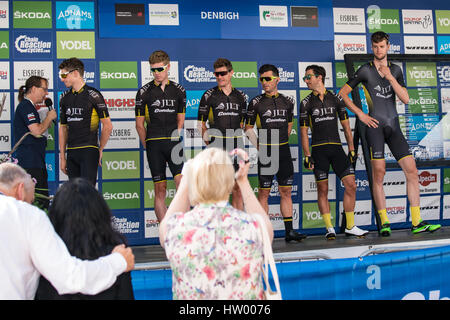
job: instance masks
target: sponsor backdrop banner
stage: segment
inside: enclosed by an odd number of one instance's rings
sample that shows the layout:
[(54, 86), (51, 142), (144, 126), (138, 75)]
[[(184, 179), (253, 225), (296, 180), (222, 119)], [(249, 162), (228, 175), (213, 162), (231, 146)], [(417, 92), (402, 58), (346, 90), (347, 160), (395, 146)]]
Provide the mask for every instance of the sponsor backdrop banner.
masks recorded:
[[(337, 92), (348, 79), (342, 56), (348, 53), (371, 53), (370, 33), (381, 30), (391, 34), (391, 54), (450, 54), (450, 3), (434, 0), (414, 5), (405, 0), (380, 1), (376, 7), (368, 0), (353, 4), (343, 0), (299, 1), (229, 1), (225, 4), (205, 1), (116, 1), (96, 0), (74, 1), (0, 1), (0, 103), (4, 102), (0, 116), (0, 156), (12, 149), (14, 138), (12, 125), (19, 87), (33, 74), (49, 78), (49, 95), (57, 107), (60, 96), (66, 89), (58, 77), (58, 65), (63, 59), (74, 56), (84, 60), (86, 83), (99, 89), (105, 98), (113, 124), (113, 130), (105, 150), (102, 166), (99, 170), (97, 187), (112, 209), (114, 226), (127, 237), (131, 245), (158, 243), (158, 224), (154, 211), (154, 187), (145, 152), (140, 143), (135, 127), (134, 113), (136, 92), (140, 87), (153, 79), (147, 58), (156, 49), (166, 50), (171, 58), (170, 80), (180, 83), (187, 91), (187, 104), (183, 143), (186, 159), (192, 158), (204, 148), (196, 121), (199, 102), (204, 91), (216, 85), (212, 64), (219, 57), (227, 57), (234, 65), (233, 86), (243, 91), (249, 100), (263, 91), (258, 79), (258, 68), (265, 63), (275, 64), (280, 70), (279, 90), (296, 101), (294, 124), (289, 141), (295, 169), (292, 197), (294, 205), (294, 227), (307, 234), (325, 234), (324, 224), (317, 206), (317, 188), (313, 173), (303, 168), (303, 155), (299, 140), (298, 109), (300, 101), (310, 93), (302, 78), (307, 65), (318, 64), (326, 68), (325, 88)], [(409, 104), (398, 103), (401, 127), (417, 160), (450, 158), (450, 121), (447, 115), (450, 109), (450, 62), (400, 62), (411, 99)], [(445, 167), (419, 168), (419, 179), (424, 219), (450, 225), (450, 168)], [(406, 180), (401, 169), (389, 169), (384, 184), (387, 196), (387, 210), (394, 229), (410, 227), (409, 206), (406, 195)], [(376, 230), (369, 184), (363, 157), (359, 155), (356, 167), (357, 201), (354, 220), (365, 229)], [(68, 178), (59, 169), (58, 126), (49, 130), (46, 156), (51, 195)], [(341, 226), (343, 185), (332, 171), (329, 177), (329, 199), (332, 210), (332, 222), (337, 227)], [(269, 201), (269, 213), (277, 238), (285, 235), (280, 211), (278, 185), (274, 179)], [(246, 141), (251, 162), (250, 181), (254, 191), (258, 193), (257, 150)], [(167, 171), (168, 181), (166, 205), (170, 204), (176, 191), (169, 169)], [(385, 154), (387, 161), (394, 161), (391, 151), (386, 147)], [(361, 87), (362, 107), (367, 112), (366, 98)], [(340, 134), (345, 152), (347, 147), (342, 128)], [(349, 113), (351, 128), (355, 123), (354, 115)], [(45, 106), (38, 106), (45, 112)]]
[(228, 39), (317, 40), (332, 40), (333, 36), (331, 15), (332, 0), (304, 0), (300, 1), (288, 0), (271, 0), (262, 2), (231, 0), (221, 3), (219, 2), (188, 0), (178, 2), (170, 0), (164, 0), (148, 4), (138, 0), (130, 1), (126, 4), (108, 0), (98, 0), (98, 5), (104, 10), (99, 10), (99, 27), (100, 37), (118, 38), (177, 38)]

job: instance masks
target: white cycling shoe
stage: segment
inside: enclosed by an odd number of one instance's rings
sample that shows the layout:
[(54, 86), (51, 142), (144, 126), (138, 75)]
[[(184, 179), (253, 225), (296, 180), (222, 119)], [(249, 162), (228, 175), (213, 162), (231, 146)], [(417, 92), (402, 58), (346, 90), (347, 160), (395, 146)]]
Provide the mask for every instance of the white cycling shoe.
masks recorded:
[(356, 236), (361, 237), (366, 235), (370, 231), (364, 230), (363, 230), (359, 228), (355, 225), (350, 229), (345, 228), (345, 234), (348, 236)]

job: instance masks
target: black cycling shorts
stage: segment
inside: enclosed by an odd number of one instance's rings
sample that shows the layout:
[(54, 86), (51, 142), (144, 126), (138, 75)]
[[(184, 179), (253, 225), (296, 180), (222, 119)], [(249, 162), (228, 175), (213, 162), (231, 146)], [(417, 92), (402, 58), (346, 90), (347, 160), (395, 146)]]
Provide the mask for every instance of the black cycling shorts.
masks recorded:
[(279, 187), (291, 187), (293, 183), (294, 168), (289, 145), (288, 143), (281, 145), (260, 145), (258, 155), (258, 167), (259, 189), (270, 189), (271, 187), (274, 175), (276, 175)]
[(411, 156), (412, 155), (409, 149), (409, 146), (401, 130), (398, 118), (396, 118), (391, 125), (387, 125), (380, 122), (377, 128), (366, 127), (366, 137), (370, 150), (371, 160), (385, 159), (384, 148), (385, 150), (385, 142), (387, 143), (393, 155), (397, 161), (407, 156)]
[(87, 148), (69, 149), (67, 151), (67, 170), (69, 179), (80, 177), (87, 179), (89, 181), (95, 186), (97, 177), (99, 157), (99, 149), (92, 147), (85, 147)]
[(325, 145), (313, 146), (312, 148), (312, 152), (311, 154), (314, 161), (314, 169), (313, 169), (316, 181), (317, 182), (324, 181), (328, 179), (330, 164), (338, 177), (342, 180), (346, 176), (350, 175), (354, 175), (354, 169), (348, 157), (345, 153), (341, 145), (335, 144), (323, 144)]
[[(184, 161), (185, 161), (182, 144), (180, 141), (173, 141), (170, 139), (160, 139), (156, 140), (148, 140), (146, 143), (146, 153), (149, 166), (152, 176), (153, 182), (166, 181), (166, 165), (168, 164), (173, 177), (180, 174), (182, 170)], [(175, 147), (174, 154), (172, 156), (172, 151)]]

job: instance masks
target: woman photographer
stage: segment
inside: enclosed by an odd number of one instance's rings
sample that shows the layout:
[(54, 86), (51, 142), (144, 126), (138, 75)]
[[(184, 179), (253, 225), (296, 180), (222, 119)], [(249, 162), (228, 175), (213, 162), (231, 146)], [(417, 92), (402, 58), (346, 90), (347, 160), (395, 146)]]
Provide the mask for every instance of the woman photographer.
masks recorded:
[[(160, 226), (160, 241), (170, 262), (173, 276), (173, 299), (264, 299), (261, 268), (263, 261), (263, 244), (261, 228), (266, 228), (271, 242), (273, 238), (273, 228), (267, 214), (261, 206), (254, 194), (247, 177), (250, 164), (247, 153), (240, 149), (233, 150), (230, 155), (240, 158), (238, 172), (233, 167), (232, 161), (226, 151), (216, 148), (207, 148), (185, 164), (179, 188)], [(228, 202), (235, 180), (238, 185), (243, 197), (245, 212), (233, 208)], [(261, 227), (254, 215), (260, 215), (265, 223)]]

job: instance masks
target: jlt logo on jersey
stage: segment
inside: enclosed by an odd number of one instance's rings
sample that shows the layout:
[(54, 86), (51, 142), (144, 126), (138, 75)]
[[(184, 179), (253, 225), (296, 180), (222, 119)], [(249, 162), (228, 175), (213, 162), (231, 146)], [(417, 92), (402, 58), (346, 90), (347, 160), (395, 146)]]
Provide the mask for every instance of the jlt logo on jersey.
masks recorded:
[(277, 117), (285, 117), (287, 114), (287, 110), (284, 110), (277, 109), (273, 110), (268, 110), (261, 116), (264, 117), (274, 118)]
[(239, 110), (239, 104), (230, 102), (226, 102), (228, 103), (220, 103), (217, 107), (216, 109), (219, 110), (223, 111), (234, 110)]
[(373, 89), (379, 92), (376, 93), (376, 96), (384, 98), (388, 98), (392, 97), (392, 87), (391, 85), (384, 87), (380, 87), (382, 86), (378, 85)]
[(333, 107), (319, 107), (321, 108), (316, 108), (312, 111), (312, 115), (315, 117), (327, 116), (328, 115), (335, 114), (335, 108)]
[(177, 100), (171, 99), (162, 99), (160, 100), (155, 100), (152, 104), (151, 106), (154, 107), (162, 107), (160, 108), (169, 107), (174, 107), (175, 105), (175, 101)]
[(68, 108), (66, 111), (66, 115), (69, 116), (83, 115), (82, 114), (82, 112), (83, 108)]

